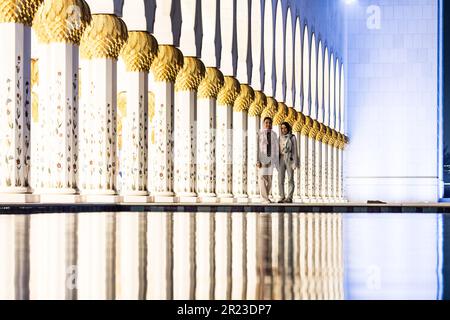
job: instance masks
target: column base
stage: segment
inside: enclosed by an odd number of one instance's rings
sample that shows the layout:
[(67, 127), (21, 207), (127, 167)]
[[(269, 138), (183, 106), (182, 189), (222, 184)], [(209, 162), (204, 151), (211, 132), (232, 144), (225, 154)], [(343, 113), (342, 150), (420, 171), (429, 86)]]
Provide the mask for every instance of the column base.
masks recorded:
[(36, 194), (24, 193), (0, 193), (0, 203), (38, 203), (40, 200), (40, 196)]
[(89, 203), (117, 203), (121, 202), (121, 196), (113, 194), (84, 194), (81, 196), (82, 202)]
[(153, 202), (156, 203), (175, 203), (175, 199), (176, 200), (174, 196), (166, 196), (154, 195), (153, 198)]
[(220, 204), (221, 203), (225, 203), (229, 204), (234, 203), (234, 199), (232, 194), (219, 194), (218, 196)]
[(249, 203), (261, 203), (262, 201), (262, 197), (258, 195), (259, 196), (250, 196), (248, 200)]
[(248, 196), (235, 196), (234, 199), (234, 203), (249, 203), (249, 199)]
[(198, 201), (198, 197), (196, 196), (179, 196), (175, 197), (175, 202), (180, 203), (197, 203)]
[(198, 202), (201, 203), (217, 203), (218, 201), (218, 199), (216, 195), (214, 194), (204, 194), (206, 195), (199, 194), (198, 198)]
[(40, 203), (66, 203), (64, 204), (73, 203), (78, 203), (82, 202), (82, 198), (80, 195), (76, 194), (41, 194), (39, 195)]
[(153, 202), (153, 197), (152, 197), (148, 195), (122, 195), (122, 202), (127, 203), (149, 203)]

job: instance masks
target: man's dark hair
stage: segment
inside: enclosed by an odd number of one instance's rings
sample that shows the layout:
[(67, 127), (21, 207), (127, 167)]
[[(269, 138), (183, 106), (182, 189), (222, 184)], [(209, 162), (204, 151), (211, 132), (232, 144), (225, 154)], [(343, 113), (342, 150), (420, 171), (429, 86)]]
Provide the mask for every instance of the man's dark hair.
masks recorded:
[(272, 123), (273, 123), (273, 121), (271, 117), (265, 117), (263, 121), (264, 123), (267, 119), (268, 120)]
[(288, 133), (292, 133), (292, 128), (290, 124), (286, 122), (283, 122), (280, 127), (284, 125), (284, 127), (285, 125), (288, 131)]

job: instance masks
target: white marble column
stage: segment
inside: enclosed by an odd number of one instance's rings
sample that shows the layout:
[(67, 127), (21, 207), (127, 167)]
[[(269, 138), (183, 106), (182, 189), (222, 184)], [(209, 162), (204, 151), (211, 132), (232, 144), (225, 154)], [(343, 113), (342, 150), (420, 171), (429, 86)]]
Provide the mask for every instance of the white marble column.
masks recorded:
[(87, 202), (119, 202), (116, 185), (116, 175), (118, 170), (117, 145), (117, 61), (121, 49), (129, 37), (125, 23), (115, 15), (109, 14), (95, 14), (91, 23), (82, 37), (81, 46), (81, 58), (86, 61), (82, 65), (87, 69), (82, 71), (82, 77), (88, 72), (88, 83), (83, 84), (83, 91), (81, 100), (80, 113), (81, 130), (80, 135), (80, 163), (82, 168), (79, 178), (80, 189), (83, 196), (83, 200)]
[[(286, 121), (285, 120), (288, 114), (288, 108), (286, 104), (282, 102), (278, 102), (277, 109), (277, 111), (273, 118), (273, 130), (277, 135), (278, 139), (280, 138), (281, 134), (281, 124)], [(279, 172), (278, 168), (273, 170), (272, 185), (272, 191), (273, 201), (278, 201), (280, 200), (280, 196), (278, 182), (279, 181), (278, 176)]]
[(122, 138), (122, 160), (121, 167), (122, 171), (121, 188), (121, 193), (124, 202), (147, 202), (150, 200), (147, 189), (148, 171), (147, 160), (148, 162), (148, 74), (151, 65), (157, 53), (157, 43), (155, 37), (144, 31), (130, 31), (128, 34), (128, 39), (121, 51), (121, 57), (125, 63), (126, 71), (126, 93), (126, 116), (123, 121)]
[(197, 115), (197, 150), (196, 191), (200, 202), (217, 202), (216, 191), (216, 114), (217, 96), (224, 83), (224, 78), (222, 73), (217, 68), (207, 67), (205, 77), (198, 88)]
[(329, 181), (328, 178), (329, 163), (328, 160), (328, 142), (330, 138), (331, 132), (331, 131), (327, 126), (326, 128), (326, 132), (322, 139), (321, 149), (322, 154), (321, 159), (322, 168), (321, 173), (321, 185), (322, 189), (321, 193), (322, 193), (323, 200), (325, 203), (330, 202), (328, 186)]
[(178, 73), (175, 85), (174, 130), (174, 189), (178, 202), (197, 202), (196, 185), (196, 163), (197, 137), (196, 122), (197, 100), (197, 89), (205, 74), (205, 68), (202, 62), (198, 58), (185, 56), (183, 68)]
[(297, 118), (297, 120), (293, 127), (293, 131), (296, 135), (299, 155), (300, 165), (299, 169), (295, 173), (295, 181), (294, 202), (307, 202), (308, 197), (307, 194), (307, 187), (308, 179), (307, 181), (308, 164), (307, 135), (309, 131), (309, 128), (306, 124), (306, 118), (303, 114), (299, 112)]
[[(46, 0), (39, 9), (34, 20), (33, 27), (40, 44), (40, 93), (39, 97), (40, 135), (39, 139), (45, 142), (40, 150), (40, 173), (40, 183), (35, 192), (39, 193), (41, 202), (77, 202), (80, 198), (76, 195), (77, 190), (79, 126), (78, 113), (79, 49), (80, 38), (91, 19), (88, 7), (84, 1), (67, 1), (61, 6), (58, 1)], [(75, 10), (78, 14), (68, 15), (71, 10)]]
[(322, 187), (322, 169), (323, 171), (322, 162), (323, 155), (322, 150), (322, 139), (326, 132), (325, 126), (320, 123), (319, 126), (319, 130), (316, 136), (315, 141), (315, 189), (316, 197), (318, 202), (324, 202), (324, 195), (322, 192), (323, 188)]
[(339, 189), (339, 153), (340, 137), (339, 133), (337, 133), (337, 137), (334, 144), (333, 149), (333, 173), (332, 171), (333, 179), (333, 197), (334, 201), (339, 202), (339, 195), (338, 197)]
[(335, 196), (334, 198), (335, 190), (335, 177), (334, 173), (335, 167), (334, 161), (335, 163), (334, 148), (335, 150), (334, 144), (336, 143), (337, 135), (335, 130), (332, 130), (332, 134), (330, 139), (328, 143), (328, 167), (329, 165), (328, 177), (329, 197), (331, 202), (335, 202)]
[(233, 187), (232, 188), (234, 197), (237, 202), (248, 202), (247, 185), (247, 129), (248, 125), (247, 121), (248, 117), (248, 109), (253, 101), (254, 99), (254, 91), (250, 86), (241, 84), (240, 89), (240, 93), (235, 101), (233, 111), (233, 152), (232, 157), (233, 161), (232, 166)]
[(255, 91), (255, 99), (251, 104), (248, 113), (248, 141), (247, 139), (248, 147), (247, 174), (247, 191), (250, 202), (257, 202), (261, 201), (258, 177), (258, 170), (256, 166), (258, 158), (258, 136), (261, 126), (261, 115), (267, 104), (267, 97), (260, 91)]
[(239, 82), (233, 77), (226, 76), (224, 85), (219, 93), (217, 102), (216, 123), (217, 127), (216, 136), (216, 192), (221, 202), (233, 203), (232, 183), (233, 179), (232, 175), (233, 147), (233, 131), (232, 127), (233, 115), (233, 106), (235, 101), (241, 90)]
[(152, 124), (155, 134), (155, 144), (152, 143), (149, 152), (151, 154), (152, 172), (148, 188), (154, 198), (154, 202), (174, 202), (174, 187), (173, 165), (174, 161), (173, 144), (173, 128), (174, 106), (173, 102), (174, 98), (174, 85), (177, 75), (183, 64), (183, 55), (178, 49), (171, 45), (159, 45), (158, 55), (152, 64), (151, 69), (155, 80), (153, 88), (155, 105), (155, 109)]
[(36, 198), (29, 194), (30, 156), (31, 85), (31, 24), (37, 8), (42, 0), (23, 0), (19, 1), (5, 1), (0, 10), (0, 38), (6, 45), (2, 50), (0, 57), (0, 107), (2, 111), (0, 115), (0, 171), (0, 202), (34, 202)]

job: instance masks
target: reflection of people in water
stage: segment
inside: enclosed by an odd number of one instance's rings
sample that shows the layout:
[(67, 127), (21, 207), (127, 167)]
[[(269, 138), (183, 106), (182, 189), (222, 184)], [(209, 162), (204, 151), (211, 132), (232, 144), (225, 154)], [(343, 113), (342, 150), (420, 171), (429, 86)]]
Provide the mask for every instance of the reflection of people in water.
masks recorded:
[(277, 135), (276, 133), (272, 131), (272, 120), (270, 117), (266, 117), (263, 122), (263, 128), (258, 135), (258, 158), (257, 162), (260, 193), (264, 204), (270, 203), (269, 197), (271, 190), (272, 182), (273, 168), (279, 168), (279, 147)]
[[(279, 145), (280, 145), (280, 166), (278, 172), (278, 183), (279, 193), (281, 198), (279, 203), (292, 203), (293, 196), (294, 190), (294, 170), (299, 167), (299, 159), (297, 145), (297, 141), (296, 137), (292, 133), (292, 129), (288, 122), (284, 122), (281, 126), (281, 133)], [(287, 172), (288, 184), (288, 190), (286, 198), (285, 196), (285, 189), (284, 191), (285, 179), (286, 174)]]

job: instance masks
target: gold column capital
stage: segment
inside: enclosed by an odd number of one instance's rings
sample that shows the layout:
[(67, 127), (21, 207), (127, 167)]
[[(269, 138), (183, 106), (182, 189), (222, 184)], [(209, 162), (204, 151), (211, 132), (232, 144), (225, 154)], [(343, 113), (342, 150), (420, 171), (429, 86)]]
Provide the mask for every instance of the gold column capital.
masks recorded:
[(205, 76), (201, 82), (198, 88), (198, 99), (206, 99), (210, 98), (216, 100), (220, 90), (224, 84), (224, 77), (221, 71), (214, 67), (207, 67), (205, 72)]
[(316, 120), (312, 120), (312, 126), (309, 132), (309, 137), (315, 139), (316, 139), (317, 135), (318, 134), (320, 129), (320, 125), (318, 121)]
[(345, 137), (342, 133), (338, 133), (338, 146), (337, 146), (338, 148), (343, 150), (345, 147), (346, 141)]
[(282, 124), (285, 120), (288, 114), (288, 108), (286, 104), (282, 102), (278, 102), (277, 112), (274, 117), (273, 122), (273, 124), (278, 126)]
[(302, 128), (301, 134), (306, 135), (304, 136), (309, 136), (309, 134), (313, 126), (313, 119), (311, 117), (307, 116), (305, 116), (305, 123)]
[(154, 76), (154, 80), (157, 82), (170, 82), (175, 83), (178, 72), (182, 69), (184, 62), (183, 55), (181, 51), (175, 47), (171, 45), (158, 45), (158, 53), (153, 62), (151, 66), (151, 70)]
[(267, 105), (267, 98), (263, 92), (261, 91), (254, 91), (254, 95), (255, 97), (253, 101), (250, 105), (248, 112), (248, 115), (252, 117), (256, 117), (261, 115)]
[(319, 129), (316, 135), (315, 139), (320, 142), (323, 142), (323, 139), (326, 134), (327, 130), (326, 132), (326, 126), (321, 123), (319, 123)]
[(92, 22), (86, 29), (81, 39), (80, 53), (82, 58), (87, 60), (108, 58), (117, 60), (121, 50), (128, 38), (128, 31), (125, 23), (121, 19), (114, 15), (104, 14), (96, 14), (92, 16)]
[(273, 119), (275, 116), (277, 112), (278, 108), (278, 102), (272, 97), (267, 97), (267, 102), (266, 106), (261, 115), (261, 118), (265, 119), (263, 118), (269, 117)]
[(126, 70), (129, 72), (149, 72), (152, 63), (157, 54), (158, 50), (158, 44), (156, 40), (152, 35), (145, 31), (128, 31), (128, 38), (126, 42), (122, 48), (120, 54), (125, 64)]
[(219, 92), (217, 99), (218, 104), (221, 105), (234, 105), (234, 103), (239, 94), (241, 89), (240, 84), (238, 80), (231, 76), (225, 76), (224, 79), (224, 85)]
[(322, 141), (324, 144), (328, 144), (330, 139), (332, 135), (332, 133), (331, 128), (330, 128), (327, 126), (325, 126), (325, 133), (322, 139)]
[(233, 110), (236, 112), (247, 112), (250, 106), (253, 101), (255, 96), (254, 91), (249, 85), (245, 84), (241, 84), (240, 87), (240, 93), (238, 96), (235, 101)]
[(18, 23), (26, 25), (31, 26), (35, 15), (40, 5), (42, 4), (43, 0), (2, 0), (0, 3), (0, 23)]
[(196, 91), (205, 76), (206, 69), (202, 61), (195, 57), (186, 57), (185, 55), (183, 66), (178, 73), (176, 78), (175, 85), (175, 91)]
[(334, 147), (337, 141), (338, 136), (336, 131), (333, 129), (331, 129), (331, 137), (328, 142), (328, 144)]
[(296, 122), (295, 122), (293, 127), (293, 131), (298, 133), (302, 133), (303, 127), (304, 127), (306, 122), (306, 118), (302, 112), (298, 112), (297, 114), (297, 118)]
[(40, 43), (48, 44), (49, 43), (71, 43), (79, 46), (83, 34), (87, 28), (92, 18), (89, 7), (84, 0), (67, 0), (63, 1), (57, 0), (45, 0), (39, 8), (33, 20), (33, 28)]
[(288, 113), (284, 121), (285, 122), (289, 123), (290, 126), (293, 127), (297, 119), (297, 113), (295, 109), (291, 107), (288, 108)]

